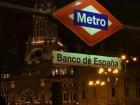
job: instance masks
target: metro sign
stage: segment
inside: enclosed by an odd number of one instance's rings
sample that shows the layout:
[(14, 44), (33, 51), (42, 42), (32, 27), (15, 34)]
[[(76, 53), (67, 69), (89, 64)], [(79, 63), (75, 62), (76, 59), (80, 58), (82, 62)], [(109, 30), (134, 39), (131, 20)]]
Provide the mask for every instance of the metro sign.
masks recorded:
[(108, 29), (108, 17), (104, 15), (99, 14), (90, 12), (78, 10), (74, 10), (74, 22), (76, 25), (90, 27), (102, 29)]
[(95, 0), (78, 0), (74, 2), (58, 10), (57, 10), (53, 13), (54, 17), (55, 17), (67, 27), (72, 31), (86, 43), (90, 46), (92, 46), (96, 44), (104, 39), (108, 37), (119, 30), (123, 28), (123, 27), (122, 23), (121, 23), (108, 11)]

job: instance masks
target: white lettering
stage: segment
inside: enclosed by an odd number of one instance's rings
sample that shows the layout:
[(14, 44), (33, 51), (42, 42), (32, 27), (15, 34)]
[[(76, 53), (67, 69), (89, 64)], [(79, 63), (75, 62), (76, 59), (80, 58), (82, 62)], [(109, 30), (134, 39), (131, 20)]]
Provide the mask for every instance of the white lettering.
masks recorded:
[(77, 21), (80, 22), (81, 22), (84, 23), (82, 22), (86, 23), (86, 14), (83, 14), (81, 17), (81, 13), (77, 13), (77, 19), (78, 17)]
[(92, 18), (91, 17), (87, 17), (87, 22), (88, 24), (92, 24)]
[(86, 13), (82, 13), (82, 15), (79, 11), (77, 14), (77, 21), (83, 23), (87, 24), (85, 23), (96, 25), (106, 26), (106, 22), (105, 19), (98, 18), (95, 16), (91, 17), (86, 15)]
[(105, 26), (106, 24), (105, 20), (103, 19), (101, 19), (100, 22), (101, 26)]

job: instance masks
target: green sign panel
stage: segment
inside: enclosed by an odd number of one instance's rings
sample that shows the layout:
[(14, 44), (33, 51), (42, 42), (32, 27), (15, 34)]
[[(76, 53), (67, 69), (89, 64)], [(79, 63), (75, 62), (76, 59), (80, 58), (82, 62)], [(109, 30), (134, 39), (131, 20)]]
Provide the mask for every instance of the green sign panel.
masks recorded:
[(72, 65), (79, 66), (83, 66), (98, 67), (106, 67), (110, 68), (108, 67), (114, 68), (121, 69), (121, 59), (116, 57), (101, 56), (97, 55), (90, 55), (86, 54), (72, 53), (66, 52), (56, 51), (51, 52), (53, 53), (53, 63), (56, 64)]

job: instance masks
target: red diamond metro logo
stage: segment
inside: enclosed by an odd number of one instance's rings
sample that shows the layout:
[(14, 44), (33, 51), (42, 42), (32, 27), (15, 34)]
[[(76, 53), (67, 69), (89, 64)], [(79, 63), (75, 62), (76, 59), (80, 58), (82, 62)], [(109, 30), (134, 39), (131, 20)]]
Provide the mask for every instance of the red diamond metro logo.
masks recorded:
[[(108, 37), (119, 30), (123, 28), (123, 24), (118, 21), (114, 16), (101, 5), (96, 1), (94, 0), (78, 0), (74, 2), (69, 4), (66, 6), (58, 10), (57, 10), (53, 13), (54, 17), (55, 17), (67, 27), (72, 31), (79, 37), (87, 44), (90, 46), (92, 46), (96, 44), (104, 39)], [(84, 13), (92, 13), (100, 15), (98, 17), (101, 17), (100, 14), (108, 17), (107, 26), (108, 26), (107, 30), (104, 30), (102, 29), (79, 25), (74, 24), (74, 12), (75, 10), (80, 11), (84, 11)], [(102, 25), (106, 24), (105, 23), (105, 21), (99, 21), (102, 20), (97, 18), (97, 17), (87, 17), (86, 19), (86, 14), (82, 15), (84, 16), (79, 15), (78, 13), (79, 19), (81, 19), (81, 22), (86, 23), (84, 22), (90, 23), (94, 23), (94, 25), (98, 25), (100, 23)], [(90, 16), (89, 14), (88, 16)]]

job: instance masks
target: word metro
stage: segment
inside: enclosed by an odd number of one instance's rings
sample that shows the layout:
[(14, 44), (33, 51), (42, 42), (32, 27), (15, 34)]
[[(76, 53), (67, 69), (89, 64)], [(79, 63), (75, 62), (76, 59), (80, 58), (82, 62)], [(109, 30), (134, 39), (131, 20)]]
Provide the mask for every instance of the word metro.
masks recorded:
[(74, 24), (76, 25), (89, 27), (94, 28), (106, 30), (108, 29), (108, 17), (105, 15), (100, 14), (91, 12), (84, 11), (78, 10), (74, 10)]

